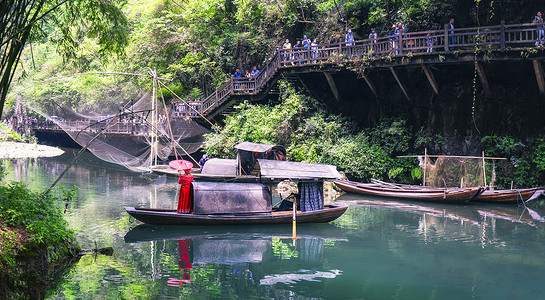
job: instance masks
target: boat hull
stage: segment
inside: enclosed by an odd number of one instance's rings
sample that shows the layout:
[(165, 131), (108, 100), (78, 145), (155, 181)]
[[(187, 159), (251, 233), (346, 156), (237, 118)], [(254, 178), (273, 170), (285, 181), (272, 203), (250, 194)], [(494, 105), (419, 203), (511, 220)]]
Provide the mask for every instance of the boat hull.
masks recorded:
[(540, 196), (535, 193), (542, 194), (543, 190), (542, 188), (528, 188), (530, 189), (507, 190), (489, 190), (485, 191), (477, 197), (475, 201), (480, 202), (492, 203), (509, 204), (514, 204), (519, 203), (522, 201), (527, 202), (530, 198), (534, 199)]
[[(503, 204), (514, 204), (519, 203), (522, 201), (527, 202), (536, 199), (544, 194), (544, 187), (537, 187), (533, 188), (504, 190), (485, 190), (473, 200), (476, 202), (492, 203)], [(387, 183), (376, 180), (372, 182), (385, 188), (396, 188), (404, 190), (438, 191), (444, 190), (443, 188), (435, 187), (410, 185)]]
[[(206, 215), (188, 214), (179, 214), (174, 210), (170, 210), (143, 208), (126, 207), (124, 208), (130, 215), (143, 223), (157, 225), (211, 225), (215, 226), (222, 225), (257, 225), (280, 224), (287, 224), (292, 223), (293, 216), (291, 211), (282, 212), (260, 213), (236, 214), (210, 214)], [(347, 209), (348, 205), (342, 202), (338, 202), (331, 205), (326, 206), (322, 209), (314, 211), (303, 212), (297, 211), (296, 218), (297, 223), (326, 223), (334, 220), (341, 216)]]
[(474, 200), (485, 190), (482, 187), (466, 189), (427, 190), (397, 190), (378, 186), (375, 184), (367, 184), (349, 181), (337, 180), (333, 182), (341, 189), (346, 192), (390, 198), (430, 202), (444, 203), (463, 204)]

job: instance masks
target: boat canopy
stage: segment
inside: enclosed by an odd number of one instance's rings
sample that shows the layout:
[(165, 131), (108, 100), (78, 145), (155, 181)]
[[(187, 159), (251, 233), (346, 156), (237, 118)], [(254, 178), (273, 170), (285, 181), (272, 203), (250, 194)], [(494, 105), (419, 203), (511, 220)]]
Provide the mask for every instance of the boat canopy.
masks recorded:
[(276, 147), (277, 148), (284, 148), (281, 146), (273, 145), (263, 144), (248, 142), (244, 142), (237, 144), (234, 148), (240, 151), (241, 150), (245, 151), (262, 153), (267, 152), (271, 150)]
[(252, 170), (256, 163), (257, 159), (263, 159), (285, 161), (286, 159), (286, 151), (283, 146), (262, 144), (247, 142), (242, 142), (234, 147), (238, 150), (237, 155), (237, 175), (252, 175)]
[(270, 213), (272, 210), (272, 196), (267, 186), (259, 183), (236, 183), (214, 182), (192, 182), (193, 190), (193, 214), (215, 214), (260, 213)]
[(258, 159), (252, 173), (257, 173), (263, 178), (274, 179), (279, 180), (283, 179), (302, 180), (317, 180), (338, 179), (342, 177), (334, 165), (310, 163), (296, 162), (270, 160), (262, 159)]
[(237, 170), (237, 163), (235, 159), (228, 159), (212, 158), (205, 163), (201, 172), (201, 174), (213, 175), (224, 176), (236, 176)]

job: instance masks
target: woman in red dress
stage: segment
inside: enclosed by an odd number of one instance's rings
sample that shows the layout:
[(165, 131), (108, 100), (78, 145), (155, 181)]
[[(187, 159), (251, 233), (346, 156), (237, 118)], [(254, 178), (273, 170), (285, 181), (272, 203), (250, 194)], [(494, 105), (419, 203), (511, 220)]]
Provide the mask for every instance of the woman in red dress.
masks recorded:
[(193, 176), (194, 175), (190, 174), (191, 169), (184, 169), (185, 174), (183, 176), (181, 172), (179, 175), (179, 183), (181, 186), (179, 196), (179, 200), (177, 212), (180, 213), (192, 213), (192, 195), (191, 184), (193, 180)]

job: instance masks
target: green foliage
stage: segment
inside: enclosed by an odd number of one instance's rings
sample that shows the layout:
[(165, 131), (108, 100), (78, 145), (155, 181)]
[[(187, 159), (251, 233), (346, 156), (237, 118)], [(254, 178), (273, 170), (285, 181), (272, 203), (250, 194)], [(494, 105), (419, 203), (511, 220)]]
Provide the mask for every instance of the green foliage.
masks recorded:
[(523, 187), (531, 187), (541, 185), (545, 182), (545, 141), (541, 138), (524, 142), (518, 140), (509, 136), (487, 136), (482, 139), (483, 148), (487, 156), (505, 157), (508, 161), (500, 161), (496, 164), (498, 169), (497, 176), (497, 185), (504, 188), (509, 188), (512, 182), (514, 187), (522, 188)]
[[(47, 248), (48, 260), (53, 261), (70, 253), (73, 247), (74, 235), (72, 231), (68, 229), (68, 225), (64, 218), (62, 211), (62, 204), (74, 198), (76, 194), (76, 190), (60, 190), (54, 193), (45, 194), (32, 191), (23, 183), (19, 182), (11, 182), (0, 187), (0, 218), (4, 220), (9, 226), (22, 226), (33, 236), (28, 247), (32, 247), (38, 245), (45, 245)], [(9, 261), (10, 257), (1, 257), (5, 261)]]
[(11, 129), (7, 123), (1, 122), (0, 125), (0, 142), (4, 141), (19, 142), (36, 142), (36, 141), (35, 137), (31, 136), (31, 137), (21, 135)]
[(216, 128), (214, 132), (206, 136), (205, 145), (206, 153), (212, 157), (235, 158), (235, 153), (233, 146), (242, 141), (283, 145), (287, 148), (288, 160), (330, 164), (335, 165), (352, 177), (367, 181), (373, 177), (393, 179), (412, 182), (416, 179), (413, 169), (415, 165), (414, 161), (392, 159), (393, 156), (404, 153), (408, 150), (411, 137), (405, 121), (400, 119), (387, 119), (371, 131), (359, 131), (354, 123), (338, 115), (327, 115), (313, 99), (303, 95), (286, 83), (281, 83), (281, 103), (275, 106), (244, 104), (237, 107), (237, 113), (227, 117), (223, 129)]

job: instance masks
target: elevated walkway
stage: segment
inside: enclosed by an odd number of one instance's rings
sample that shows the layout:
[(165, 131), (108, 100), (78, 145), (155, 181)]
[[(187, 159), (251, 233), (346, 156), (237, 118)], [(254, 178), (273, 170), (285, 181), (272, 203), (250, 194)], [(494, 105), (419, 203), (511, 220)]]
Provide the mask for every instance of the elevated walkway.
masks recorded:
[[(355, 70), (365, 81), (375, 97), (379, 97), (377, 90), (371, 78), (365, 74), (364, 69), (389, 69), (406, 98), (410, 100), (410, 95), (397, 73), (398, 67), (411, 65), (421, 67), (434, 93), (439, 94), (439, 87), (434, 78), (430, 65), (437, 64), (447, 64), (474, 63), (481, 83), (486, 92), (490, 89), (481, 63), (492, 60), (532, 60), (540, 93), (545, 95), (545, 76), (540, 60), (545, 57), (545, 52), (536, 46), (537, 33), (535, 24), (523, 24), (505, 25), (503, 21), (497, 26), (463, 28), (404, 33), (392, 36), (361, 40), (350, 43), (342, 42), (312, 46), (298, 50), (277, 49), (261, 70), (259, 74), (252, 78), (232, 78), (219, 87), (201, 102), (199, 111), (203, 117), (210, 118), (224, 112), (240, 100), (259, 100), (274, 90), (278, 80), (284, 76), (295, 77), (299, 74), (320, 72), (324, 74), (332, 93), (337, 100), (340, 96), (331, 74), (343, 69)], [(191, 116), (196, 119), (202, 116)]]

